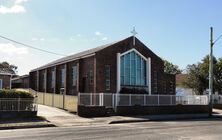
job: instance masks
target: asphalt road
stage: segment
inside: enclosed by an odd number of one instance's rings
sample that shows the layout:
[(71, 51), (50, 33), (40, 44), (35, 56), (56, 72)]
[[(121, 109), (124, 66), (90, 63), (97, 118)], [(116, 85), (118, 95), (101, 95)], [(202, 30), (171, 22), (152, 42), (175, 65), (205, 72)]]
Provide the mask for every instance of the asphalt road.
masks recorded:
[(216, 119), (193, 120), (181, 121), (173, 121), (151, 122), (130, 123), (122, 124), (116, 124), (92, 126), (84, 126), (62, 127), (46, 128), (26, 129), (8, 130), (4, 130), (0, 131), (0, 140), (30, 140), (28, 139), (37, 140), (76, 140), (91, 139), (102, 140), (100, 139), (115, 140), (145, 140), (149, 139), (162, 140), (162, 139), (167, 140), (187, 140), (191, 139), (212, 140), (222, 140), (222, 118)]

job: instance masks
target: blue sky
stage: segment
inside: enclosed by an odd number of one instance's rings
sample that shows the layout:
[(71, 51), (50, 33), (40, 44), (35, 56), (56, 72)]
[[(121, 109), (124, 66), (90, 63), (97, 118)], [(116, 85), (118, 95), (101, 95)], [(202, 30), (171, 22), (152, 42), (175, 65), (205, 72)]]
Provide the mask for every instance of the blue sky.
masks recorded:
[[(209, 30), (210, 26), (214, 26), (214, 34), (215, 38), (222, 33), (222, 13), (222, 0), (130, 0), (41, 0), (0, 0), (0, 35), (2, 35), (33, 46), (51, 51), (69, 55), (78, 52), (104, 44), (122, 39), (131, 35), (131, 31), (134, 25), (138, 33), (137, 37), (143, 42), (159, 56), (172, 62), (184, 70), (188, 64), (192, 64), (201, 60), (209, 51)], [(54, 60), (60, 58), (60, 56), (45, 53), (34, 50), (0, 39), (0, 61), (7, 61), (18, 66), (18, 74), (27, 74), (30, 70)], [(222, 57), (222, 39), (215, 44), (214, 53), (216, 57)]]

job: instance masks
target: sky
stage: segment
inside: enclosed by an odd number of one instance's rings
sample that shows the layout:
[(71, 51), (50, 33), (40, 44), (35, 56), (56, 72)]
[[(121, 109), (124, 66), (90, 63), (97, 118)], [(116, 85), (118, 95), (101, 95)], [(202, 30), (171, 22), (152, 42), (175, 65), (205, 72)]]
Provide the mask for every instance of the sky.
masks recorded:
[[(115, 41), (123, 39), (132, 35), (130, 32), (135, 25), (137, 33), (137, 38), (141, 40), (144, 44), (160, 57), (178, 65), (181, 69), (185, 69), (187, 65), (199, 62), (205, 56), (209, 53), (209, 37), (210, 26), (214, 27), (214, 39), (222, 34), (222, 0), (0, 0), (0, 35), (4, 36), (29, 45), (42, 49), (62, 54), (69, 55)], [(29, 71), (57, 59), (63, 57), (56, 55), (50, 54), (35, 50), (8, 41), (0, 38), (0, 62), (7, 61), (11, 64), (18, 66), (18, 75), (28, 74)], [(222, 57), (222, 38), (214, 45), (214, 55), (217, 57)]]

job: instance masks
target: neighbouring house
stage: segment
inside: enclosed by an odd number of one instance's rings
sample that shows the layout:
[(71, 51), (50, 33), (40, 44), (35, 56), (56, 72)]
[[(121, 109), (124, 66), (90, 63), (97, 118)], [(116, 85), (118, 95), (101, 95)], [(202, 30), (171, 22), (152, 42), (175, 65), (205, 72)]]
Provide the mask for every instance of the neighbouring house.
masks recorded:
[(0, 89), (11, 89), (11, 79), (13, 75), (10, 73), (2, 71), (0, 71)]
[(183, 83), (185, 82), (187, 75), (188, 74), (177, 74), (176, 77), (176, 95), (182, 95), (180, 96), (185, 95), (195, 95), (195, 91), (194, 93), (193, 89), (186, 87), (185, 87)]
[(36, 91), (59, 94), (64, 90), (64, 94), (71, 95), (77, 95), (79, 92), (84, 93), (119, 93), (122, 89), (126, 88), (131, 89), (141, 89), (145, 90), (149, 94), (168, 94), (175, 95), (175, 75), (172, 75), (164, 73), (164, 64), (163, 60), (154, 53), (139, 40), (135, 37), (135, 46), (134, 43), (134, 36), (122, 40), (98, 47), (82, 52), (59, 59), (36, 69), (32, 70), (30, 73), (30, 87)]
[(29, 88), (29, 75), (22, 75), (24, 76), (19, 76), (12, 78), (12, 88)]

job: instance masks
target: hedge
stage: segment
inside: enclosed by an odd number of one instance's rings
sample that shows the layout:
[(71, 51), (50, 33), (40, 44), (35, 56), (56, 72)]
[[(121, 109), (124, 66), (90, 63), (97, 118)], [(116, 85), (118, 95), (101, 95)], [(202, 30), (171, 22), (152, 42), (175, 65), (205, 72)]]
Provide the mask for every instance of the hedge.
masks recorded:
[(29, 92), (25, 91), (11, 90), (3, 89), (5, 90), (0, 90), (0, 98), (34, 98), (32, 94)]

